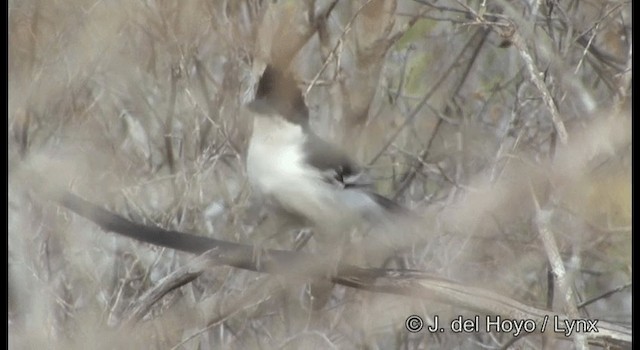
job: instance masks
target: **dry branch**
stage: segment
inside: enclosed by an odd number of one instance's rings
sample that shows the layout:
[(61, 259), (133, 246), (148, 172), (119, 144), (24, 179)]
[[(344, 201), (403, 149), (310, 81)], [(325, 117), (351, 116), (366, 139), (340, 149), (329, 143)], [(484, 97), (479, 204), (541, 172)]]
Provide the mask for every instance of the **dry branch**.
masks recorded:
[[(322, 266), (323, 257), (293, 251), (269, 250), (259, 264), (253, 259), (254, 247), (140, 224), (129, 221), (94, 204), (67, 192), (57, 201), (60, 205), (92, 221), (105, 230), (114, 232), (137, 240), (197, 254), (204, 254), (188, 266), (177, 271), (144, 297), (132, 314), (132, 319), (139, 319), (150, 306), (168, 292), (192, 280), (203, 272), (209, 266), (227, 265), (252, 271), (290, 276), (298, 278), (323, 278), (327, 273), (321, 269), (311, 267)], [(367, 291), (393, 294), (432, 300), (489, 314), (497, 314), (514, 319), (532, 319), (539, 325), (554, 319), (561, 321), (571, 319), (565, 315), (528, 306), (510, 298), (482, 289), (465, 286), (415, 270), (403, 270), (368, 268), (362, 268), (351, 265), (341, 264), (331, 279), (334, 283)], [(631, 329), (605, 322), (597, 322), (598, 332), (591, 332), (582, 334), (592, 340), (609, 340), (631, 344)]]
[(537, 67), (535, 62), (526, 45), (524, 40), (520, 34), (515, 23), (507, 18), (505, 23), (501, 22), (495, 22), (487, 20), (483, 14), (479, 14), (468, 6), (458, 1), (459, 4), (469, 11), (474, 17), (478, 24), (486, 25), (494, 29), (504, 38), (513, 44), (517, 48), (520, 55), (524, 62), (532, 81), (541, 94), (544, 102), (551, 116), (552, 122), (562, 144), (567, 144), (568, 140), (568, 134), (558, 110), (556, 104), (543, 79), (544, 75)]

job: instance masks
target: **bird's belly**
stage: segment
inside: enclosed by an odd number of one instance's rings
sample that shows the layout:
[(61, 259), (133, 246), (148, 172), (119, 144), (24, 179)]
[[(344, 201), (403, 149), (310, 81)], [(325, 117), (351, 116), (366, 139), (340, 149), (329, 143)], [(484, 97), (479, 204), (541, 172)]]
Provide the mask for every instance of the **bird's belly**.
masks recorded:
[(277, 149), (277, 147), (256, 146), (252, 143), (249, 148), (247, 163), (247, 169), (249, 180), (254, 188), (286, 210), (303, 216), (313, 221), (324, 220), (339, 211), (333, 191), (330, 185), (322, 180), (320, 174), (316, 173), (304, 165), (303, 153), (296, 150)]

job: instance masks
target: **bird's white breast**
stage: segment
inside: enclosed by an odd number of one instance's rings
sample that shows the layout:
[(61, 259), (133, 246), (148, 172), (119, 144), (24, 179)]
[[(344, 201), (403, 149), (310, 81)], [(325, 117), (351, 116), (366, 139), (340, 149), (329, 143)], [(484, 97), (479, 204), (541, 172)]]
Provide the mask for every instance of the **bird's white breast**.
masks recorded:
[(301, 127), (276, 116), (265, 116), (255, 115), (254, 126), (247, 157), (247, 170), (250, 182), (254, 188), (275, 201), (287, 210), (295, 212), (315, 221), (319, 220), (337, 209), (334, 189), (322, 179), (321, 174), (314, 168), (306, 164), (305, 159), (304, 145), (306, 140), (306, 135)]

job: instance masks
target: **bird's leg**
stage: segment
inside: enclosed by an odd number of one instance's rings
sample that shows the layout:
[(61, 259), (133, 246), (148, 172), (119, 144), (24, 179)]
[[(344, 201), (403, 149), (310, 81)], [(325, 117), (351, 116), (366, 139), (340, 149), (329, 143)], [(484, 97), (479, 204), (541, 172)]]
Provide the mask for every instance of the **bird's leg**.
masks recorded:
[(258, 230), (259, 230), (253, 252), (253, 260), (260, 269), (261, 260), (265, 259), (265, 255), (268, 251), (267, 246), (268, 246), (267, 242), (272, 243), (271, 242), (275, 237), (275, 247), (283, 249), (291, 249), (291, 240), (286, 234), (290, 232), (292, 228), (300, 226), (301, 223), (295, 217), (282, 212), (270, 212), (259, 226)]
[(252, 260), (252, 261), (255, 265), (258, 271), (262, 270), (262, 259), (266, 252), (266, 248), (265, 250), (263, 243), (265, 242), (259, 242), (253, 245)]
[(334, 285), (331, 279), (337, 275), (340, 264), (344, 257), (346, 244), (349, 242), (349, 235), (342, 231), (336, 226), (323, 229), (315, 229), (314, 235), (317, 246), (316, 254), (322, 257), (323, 263), (319, 265), (321, 270), (313, 272), (317, 277), (309, 284), (308, 289), (312, 310), (320, 310), (327, 304), (332, 294)]
[(299, 251), (307, 245), (313, 235), (313, 231), (309, 228), (304, 228), (300, 230), (299, 231), (295, 238), (294, 243), (294, 249), (295, 251)]
[(326, 246), (327, 252), (322, 254), (327, 254), (329, 265), (327, 266), (326, 275), (330, 278), (337, 275), (340, 264), (347, 260), (347, 254), (351, 255), (354, 252), (348, 251), (349, 247), (351, 232), (354, 228), (352, 230), (343, 232), (339, 232), (339, 235), (335, 236), (334, 241), (329, 245), (331, 246)]
[(274, 226), (276, 226), (274, 215), (273, 216), (270, 212), (260, 223), (256, 229), (258, 233), (254, 242), (252, 253), (252, 262), (254, 262), (258, 270), (261, 270), (263, 258), (266, 256), (267, 250), (267, 241), (273, 237), (277, 231), (274, 231)]

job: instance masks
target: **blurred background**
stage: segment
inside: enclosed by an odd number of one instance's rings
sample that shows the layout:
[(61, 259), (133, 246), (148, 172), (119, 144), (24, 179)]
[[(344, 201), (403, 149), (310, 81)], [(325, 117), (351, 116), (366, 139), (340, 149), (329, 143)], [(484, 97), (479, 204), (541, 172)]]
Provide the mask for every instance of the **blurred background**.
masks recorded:
[[(631, 327), (631, 1), (609, 0), (559, 1), (375, 0), (331, 1), (327, 0), (57, 1), (9, 1), (8, 218), (9, 347), (14, 349), (69, 348), (85, 349), (338, 348), (404, 349), (507, 348), (514, 339), (509, 333), (407, 333), (403, 322), (408, 315), (452, 317), (478, 313), (452, 304), (337, 287), (330, 305), (313, 319), (298, 298), (282, 298), (284, 288), (302, 294), (304, 282), (218, 266), (158, 301), (138, 324), (121, 327), (129, 309), (150, 288), (194, 257), (144, 244), (106, 232), (43, 197), (37, 187), (65, 189), (134, 221), (251, 245), (264, 210), (246, 182), (244, 159), (252, 123), (241, 107), (251, 99), (265, 63), (289, 67), (304, 92), (315, 132), (343, 147), (374, 176), (376, 190), (425, 217), (422, 231), (385, 233), (400, 246), (392, 252), (399, 265), (495, 292), (536, 308), (565, 312), (564, 294), (557, 287), (541, 232), (554, 237), (579, 316)], [(516, 349), (568, 348), (572, 341), (532, 335), (513, 342)]]

